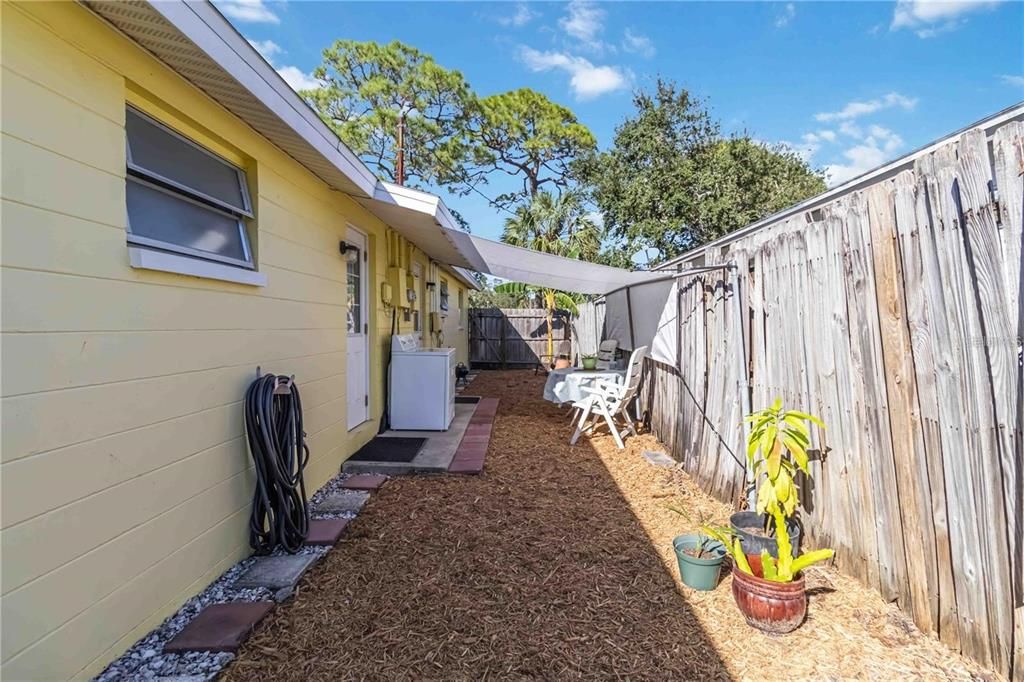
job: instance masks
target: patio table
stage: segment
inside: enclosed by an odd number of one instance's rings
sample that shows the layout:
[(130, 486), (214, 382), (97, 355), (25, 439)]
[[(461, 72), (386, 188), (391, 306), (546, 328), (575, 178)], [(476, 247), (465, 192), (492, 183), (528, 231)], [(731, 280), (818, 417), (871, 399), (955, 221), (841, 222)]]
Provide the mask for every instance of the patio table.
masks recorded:
[(587, 394), (582, 391), (582, 387), (593, 385), (600, 380), (617, 383), (623, 381), (625, 374), (625, 370), (584, 370), (580, 368), (568, 368), (552, 370), (549, 374), (546, 381), (543, 394), (544, 399), (557, 404), (571, 403), (583, 399)]

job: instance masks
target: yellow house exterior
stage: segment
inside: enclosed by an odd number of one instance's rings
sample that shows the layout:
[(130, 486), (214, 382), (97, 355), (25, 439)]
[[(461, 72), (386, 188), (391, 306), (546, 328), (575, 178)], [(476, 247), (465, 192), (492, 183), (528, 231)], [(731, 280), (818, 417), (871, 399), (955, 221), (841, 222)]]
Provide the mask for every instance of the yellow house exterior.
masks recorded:
[[(427, 343), (456, 346), (458, 360), (468, 364), (466, 275), (436, 262), (349, 195), (339, 191), (82, 4), (6, 1), (2, 6), (2, 424), (2, 665), (2, 679), (89, 678), (231, 565), (248, 555), (247, 523), (254, 476), (243, 435), (242, 396), (257, 370), (294, 375), (301, 390), (311, 459), (305, 473), (308, 490), (315, 490), (339, 471), (340, 464), (377, 432), (384, 401), (385, 359), (392, 329), (392, 309), (381, 300), (390, 265), (420, 271), (417, 315), (396, 314), (399, 331), (413, 331), (417, 317)], [(125, 121), (129, 105), (244, 170), (254, 214), (245, 224), (261, 286), (132, 266), (127, 246)], [(346, 421), (346, 263), (338, 248), (352, 227), (368, 241), (369, 419), (350, 430)], [(448, 290), (449, 311), (433, 334), (430, 312), (439, 312), (441, 285)]]

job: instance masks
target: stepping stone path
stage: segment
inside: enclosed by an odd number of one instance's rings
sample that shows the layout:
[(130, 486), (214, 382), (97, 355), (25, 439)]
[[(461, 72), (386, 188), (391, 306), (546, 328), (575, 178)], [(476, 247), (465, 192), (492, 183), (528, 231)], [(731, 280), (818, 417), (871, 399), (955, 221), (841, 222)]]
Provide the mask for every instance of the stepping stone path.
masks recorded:
[(309, 523), (309, 530), (305, 544), (313, 546), (333, 546), (337, 543), (349, 522), (349, 519), (311, 519)]
[(170, 641), (164, 647), (164, 653), (176, 653), (192, 651), (219, 652), (229, 652), (234, 653), (249, 635), (259, 621), (271, 611), (274, 606), (273, 602), (259, 602), (253, 603), (236, 602), (223, 604), (215, 604), (207, 607)]
[(257, 558), (251, 567), (237, 579), (234, 588), (257, 588), (261, 587), (276, 591), (288, 588), (293, 588), (312, 563), (320, 557), (314, 554), (298, 554), (294, 555), (261, 557)]
[(653, 465), (663, 467), (673, 467), (678, 463), (668, 455), (666, 453), (654, 451), (645, 451), (641, 454), (647, 461)]
[(356, 474), (345, 480), (341, 485), (342, 488), (350, 490), (361, 490), (372, 491), (377, 489), (387, 481), (387, 476), (380, 474)]
[(448, 469), (449, 473), (464, 474), (482, 474), (484, 463), (490, 440), (499, 400), (492, 398), (484, 398), (478, 404), (450, 465)]
[(331, 493), (323, 497), (317, 505), (313, 513), (350, 513), (355, 514), (359, 512), (369, 498), (370, 492), (349, 490), (344, 490)]

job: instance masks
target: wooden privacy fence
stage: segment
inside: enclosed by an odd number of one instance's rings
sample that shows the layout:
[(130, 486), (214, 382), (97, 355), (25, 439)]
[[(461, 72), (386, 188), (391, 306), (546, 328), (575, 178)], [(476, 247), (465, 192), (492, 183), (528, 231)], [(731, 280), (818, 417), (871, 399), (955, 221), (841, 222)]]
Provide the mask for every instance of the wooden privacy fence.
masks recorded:
[(736, 268), (679, 278), (679, 369), (649, 362), (643, 400), (650, 410), (652, 429), (705, 488), (727, 502), (743, 494), (743, 417), (746, 385), (755, 409), (781, 395), (787, 406), (821, 415), (829, 427), (815, 444), (821, 454), (812, 464), (813, 481), (802, 481), (806, 535), (812, 545), (835, 547), (838, 566), (899, 603), (919, 627), (1010, 678), (1024, 681), (1024, 604), (1022, 548), (1022, 410), (1024, 406), (1021, 249), (1023, 204), (1024, 126), (1015, 120), (995, 131), (991, 147), (981, 129), (968, 132), (916, 160), (913, 168), (705, 252), (707, 264), (732, 263)]
[[(473, 308), (469, 310), (470, 330), (470, 359), (472, 365), (482, 367), (535, 366), (547, 359), (547, 311), (542, 308), (514, 309), (484, 308)], [(554, 317), (554, 355), (571, 353), (571, 326), (568, 313), (558, 310)]]

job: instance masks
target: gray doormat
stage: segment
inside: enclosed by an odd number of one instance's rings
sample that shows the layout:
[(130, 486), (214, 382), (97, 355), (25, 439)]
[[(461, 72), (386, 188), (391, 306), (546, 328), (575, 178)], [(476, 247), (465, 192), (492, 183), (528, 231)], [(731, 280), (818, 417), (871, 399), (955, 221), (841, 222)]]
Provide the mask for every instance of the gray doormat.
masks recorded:
[(348, 461), (383, 462), (411, 462), (419, 452), (427, 439), (418, 437), (375, 437), (354, 454)]
[(455, 403), (460, 403), (474, 404), (479, 402), (481, 398), (478, 396), (456, 396), (454, 400)]

